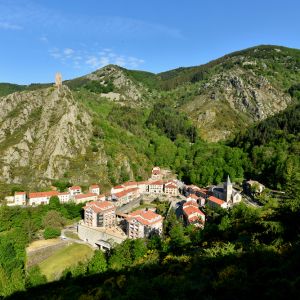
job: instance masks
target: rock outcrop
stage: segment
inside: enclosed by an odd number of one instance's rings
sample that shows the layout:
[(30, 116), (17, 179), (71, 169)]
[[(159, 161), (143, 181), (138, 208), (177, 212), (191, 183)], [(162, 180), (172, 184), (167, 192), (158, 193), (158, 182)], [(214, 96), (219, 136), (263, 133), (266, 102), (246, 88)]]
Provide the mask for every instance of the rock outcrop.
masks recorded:
[(19, 183), (24, 182), (25, 177), (33, 176), (42, 180), (62, 177), (64, 172), (68, 168), (70, 160), (80, 154), (84, 154), (92, 132), (91, 118), (88, 113), (81, 109), (73, 99), (71, 91), (65, 85), (58, 88), (52, 87), (29, 92), (14, 93), (0, 99), (0, 155), (1, 159), (0, 170), (0, 179), (9, 183)]

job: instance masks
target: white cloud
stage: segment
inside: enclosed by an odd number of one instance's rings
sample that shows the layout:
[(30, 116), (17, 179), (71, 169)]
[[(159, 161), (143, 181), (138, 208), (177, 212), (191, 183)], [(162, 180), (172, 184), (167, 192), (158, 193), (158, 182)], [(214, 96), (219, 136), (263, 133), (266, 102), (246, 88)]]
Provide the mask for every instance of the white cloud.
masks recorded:
[(24, 29), (21, 26), (7, 22), (1, 22), (0, 20), (0, 29), (11, 30), (19, 30)]
[(74, 50), (70, 48), (65, 48), (63, 52), (66, 56), (72, 56), (72, 55), (74, 52)]
[(77, 69), (82, 68), (97, 69), (109, 64), (115, 64), (124, 67), (132, 68), (136, 68), (143, 64), (144, 60), (132, 56), (128, 56), (116, 53), (111, 49), (107, 48), (94, 51), (88, 51), (79, 49), (67, 48), (62, 48), (64, 49), (53, 48), (49, 50), (50, 56), (64, 64), (69, 65)]

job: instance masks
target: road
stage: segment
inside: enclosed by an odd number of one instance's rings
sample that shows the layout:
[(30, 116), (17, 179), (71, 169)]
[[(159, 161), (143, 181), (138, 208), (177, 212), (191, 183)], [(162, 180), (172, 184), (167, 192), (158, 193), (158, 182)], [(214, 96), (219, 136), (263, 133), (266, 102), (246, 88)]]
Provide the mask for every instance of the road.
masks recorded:
[(248, 196), (244, 194), (242, 196), (243, 201), (247, 204), (253, 207), (261, 207), (258, 203), (254, 201)]

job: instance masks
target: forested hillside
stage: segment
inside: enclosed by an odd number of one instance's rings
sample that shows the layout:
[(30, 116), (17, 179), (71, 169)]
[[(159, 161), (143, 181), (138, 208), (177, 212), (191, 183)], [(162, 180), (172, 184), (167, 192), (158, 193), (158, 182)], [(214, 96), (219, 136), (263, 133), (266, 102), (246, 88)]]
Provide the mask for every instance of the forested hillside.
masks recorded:
[(248, 174), (267, 184), (270, 187), (277, 189), (284, 189), (289, 187), (291, 193), (298, 188), (300, 181), (300, 104), (296, 104), (282, 112), (254, 126), (239, 133), (230, 144), (231, 146), (238, 147), (248, 154), (249, 158), (252, 163), (249, 170), (247, 170)]

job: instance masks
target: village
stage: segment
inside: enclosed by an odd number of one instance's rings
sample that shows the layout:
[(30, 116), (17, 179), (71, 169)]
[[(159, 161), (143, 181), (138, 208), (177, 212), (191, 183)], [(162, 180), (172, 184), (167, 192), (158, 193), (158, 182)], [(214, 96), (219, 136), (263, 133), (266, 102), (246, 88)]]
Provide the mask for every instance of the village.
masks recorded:
[[(193, 225), (200, 229), (205, 226), (206, 216), (204, 212), (204, 207), (227, 209), (242, 201), (241, 191), (234, 188), (229, 176), (225, 182), (215, 186), (203, 188), (193, 185), (187, 185), (175, 178), (170, 178), (169, 172), (158, 167), (153, 167), (149, 180), (140, 182), (131, 181), (112, 187), (110, 193), (102, 194), (99, 184), (91, 184), (87, 192), (83, 194), (81, 186), (70, 186), (65, 193), (55, 190), (40, 192), (15, 192), (15, 196), (9, 196), (5, 198), (7, 206), (29, 206), (48, 205), (52, 196), (56, 196), (61, 204), (72, 202), (76, 204), (85, 203), (83, 219), (77, 223), (76, 230), (79, 238), (93, 247), (103, 250), (107, 250), (129, 238), (131, 239), (149, 237), (153, 235), (161, 235), (163, 231), (163, 224), (164, 216), (157, 213), (156, 208), (151, 206), (141, 207), (142, 202), (149, 204), (160, 196), (168, 205), (168, 211), (172, 208), (176, 211), (177, 217), (182, 218), (185, 225)], [(248, 181), (248, 187), (258, 182)], [(65, 238), (62, 233), (61, 239)]]

